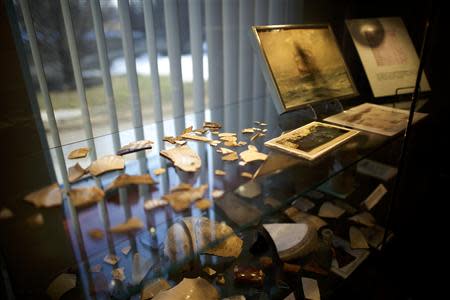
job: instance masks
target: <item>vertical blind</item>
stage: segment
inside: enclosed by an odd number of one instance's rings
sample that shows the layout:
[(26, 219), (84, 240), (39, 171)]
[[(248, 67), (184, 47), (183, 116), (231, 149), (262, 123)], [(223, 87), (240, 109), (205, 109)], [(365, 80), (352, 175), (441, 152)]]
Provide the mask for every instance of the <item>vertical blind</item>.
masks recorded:
[[(193, 109), (195, 113), (195, 126), (200, 127), (205, 118), (205, 112), (209, 109), (211, 119), (218, 122), (228, 124), (226, 129), (234, 131), (239, 128), (251, 126), (252, 120), (277, 121), (258, 62), (253, 54), (250, 40), (251, 36), (250, 27), (254, 25), (300, 23), (303, 0), (147, 0), (131, 2), (142, 6), (142, 20), (146, 34), (142, 37), (149, 63), (151, 92), (142, 99), (136, 65), (136, 49), (129, 0), (118, 0), (116, 6), (121, 34), (121, 44), (125, 66), (132, 123), (133, 128), (140, 128), (144, 125), (169, 119), (174, 119), (175, 130), (178, 134), (185, 126), (185, 92), (183, 84), (183, 76), (192, 77), (192, 87)], [(103, 15), (101, 0), (89, 0), (89, 7), (92, 18), (92, 31), (95, 37), (95, 48), (99, 63), (99, 69), (107, 111), (110, 132), (119, 132), (118, 111), (111, 76), (111, 65)], [(61, 146), (61, 133), (53, 108), (44, 67), (33, 21), (33, 16), (30, 12), (30, 0), (18, 0), (16, 6), (22, 17), (27, 38), (23, 40), (32, 51), (31, 60), (43, 99), (41, 110), (45, 110), (54, 146)], [(59, 5), (64, 27), (64, 41), (67, 45), (81, 113), (84, 138), (91, 142), (93, 138), (92, 121), (80, 59), (71, 5), (77, 1), (61, 0), (54, 3)], [(163, 115), (163, 105), (158, 48), (158, 26), (165, 26), (165, 44), (169, 63), (170, 103), (172, 115)], [(189, 49), (189, 58), (192, 62), (192, 70), (183, 70), (182, 65), (183, 55), (182, 33), (181, 13), (188, 15)], [(152, 106), (153, 119), (149, 120), (143, 118), (142, 106)], [(237, 111), (219, 109), (239, 102)], [(158, 126), (158, 139), (164, 135), (164, 126)], [(120, 141), (117, 137), (113, 142), (115, 148), (120, 147)], [(154, 8), (158, 2), (162, 8), (163, 12)], [(93, 150), (91, 160), (97, 155)], [(135, 136), (138, 140), (144, 136)], [(157, 22), (162, 18), (164, 22)]]

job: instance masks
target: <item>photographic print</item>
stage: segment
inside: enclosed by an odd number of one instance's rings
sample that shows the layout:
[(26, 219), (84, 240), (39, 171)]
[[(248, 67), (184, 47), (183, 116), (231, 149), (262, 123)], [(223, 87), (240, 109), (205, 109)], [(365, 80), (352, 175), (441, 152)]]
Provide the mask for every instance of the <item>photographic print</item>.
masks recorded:
[[(407, 30), (401, 18), (397, 17), (390, 17), (388, 18), (358, 19), (346, 20), (347, 27), (351, 35), (356, 48), (361, 60), (372, 90), (374, 97), (392, 96), (397, 94), (412, 93), (415, 85), (419, 64), (419, 59), (416, 52)], [(420, 85), (420, 91), (430, 91), (430, 87), (424, 73)]]
[[(371, 132), (387, 136), (393, 136), (402, 131), (406, 128), (409, 114), (409, 111), (395, 108), (368, 103), (364, 103), (335, 115), (326, 118), (325, 121), (362, 130)], [(428, 114), (415, 112), (414, 114), (413, 123), (414, 123), (424, 118)]]
[(319, 101), (348, 98), (358, 94), (344, 61), (331, 29), (328, 25), (285, 25), (281, 26), (256, 26), (252, 28), (256, 41), (255, 46), (261, 60), (260, 64), (267, 82), (270, 88), (272, 96), (276, 101), (275, 105), (279, 113), (291, 110)]
[(358, 131), (319, 122), (312, 122), (306, 125), (266, 142), (265, 141), (265, 146), (276, 149), (311, 160), (316, 158), (339, 145), (358, 133)]

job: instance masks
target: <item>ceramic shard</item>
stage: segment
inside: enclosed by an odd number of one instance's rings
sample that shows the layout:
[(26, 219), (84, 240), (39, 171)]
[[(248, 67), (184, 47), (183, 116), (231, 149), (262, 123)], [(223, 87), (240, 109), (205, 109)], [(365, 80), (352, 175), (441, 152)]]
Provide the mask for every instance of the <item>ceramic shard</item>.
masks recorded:
[(236, 152), (232, 150), (227, 148), (222, 147), (219, 149), (222, 154), (225, 155), (233, 153), (237, 153)]
[(292, 273), (296, 273), (300, 272), (301, 268), (301, 266), (296, 264), (293, 264), (283, 263), (283, 271)]
[(96, 239), (103, 239), (104, 235), (104, 234), (103, 230), (96, 228), (94, 228), (90, 230), (89, 229), (88, 233), (91, 238)]
[(274, 243), (281, 260), (290, 260), (296, 258), (305, 256), (315, 250), (318, 244), (318, 236), (316, 230), (305, 223), (297, 223), (293, 224), (289, 223), (282, 224), (278, 223), (276, 224), (264, 224), (263, 227), (269, 234), (274, 242)]
[(101, 272), (102, 268), (103, 267), (99, 264), (97, 264), (93, 266), (90, 269), (91, 272), (93, 273), (97, 273)]
[(345, 212), (346, 211), (338, 206), (337, 206), (332, 203), (327, 201), (323, 203), (319, 210), (319, 214), (317, 214), (321, 217), (328, 218), (338, 218), (344, 214)]
[[(217, 284), (224, 285), (225, 285), (225, 278), (223, 274), (218, 274), (217, 277), (217, 281), (216, 279)], [(245, 298), (243, 299), (245, 300)]]
[(131, 246), (127, 246), (123, 248), (122, 247), (121, 251), (125, 256), (128, 255), (131, 250)]
[(191, 126), (186, 128), (182, 131), (181, 135), (185, 134), (190, 133), (193, 131), (193, 126)]
[(209, 128), (207, 129), (217, 130), (221, 128), (222, 126), (222, 125), (216, 122), (211, 122), (205, 121), (203, 124), (203, 128)]
[(123, 187), (129, 185), (135, 184), (136, 185), (142, 184), (151, 185), (155, 184), (155, 182), (151, 176), (149, 175), (151, 174), (135, 175), (122, 174), (117, 177), (114, 180), (106, 189), (107, 191), (113, 189)]
[(87, 170), (82, 167), (81, 166), (79, 163), (76, 163), (75, 165), (69, 168), (68, 173), (68, 178), (70, 183), (74, 183), (75, 182), (79, 179), (85, 174), (87, 173)]
[(180, 184), (171, 189), (171, 192), (182, 191), (184, 191), (189, 190), (193, 188), (191, 184), (182, 182)]
[(301, 279), (303, 288), (303, 292), (306, 299), (315, 300), (320, 300), (320, 293), (317, 281), (314, 279), (303, 277)]
[(189, 208), (192, 203), (197, 200), (202, 198), (208, 187), (207, 183), (196, 188), (191, 188), (187, 189), (171, 191), (171, 193), (164, 195), (163, 199), (169, 202), (169, 203), (175, 211), (180, 212)]
[(159, 278), (147, 284), (142, 288), (141, 293), (140, 300), (149, 300), (153, 298), (161, 292), (170, 289), (170, 285), (165, 279)]
[(59, 300), (63, 295), (76, 286), (77, 279), (75, 274), (64, 273), (59, 275), (51, 282), (46, 291), (47, 295), (53, 300)]
[(57, 183), (55, 183), (41, 189), (31, 193), (25, 196), (24, 200), (33, 204), (36, 208), (45, 207), (50, 207), (57, 206), (61, 205), (62, 201), (62, 196), (61, 191)]
[(221, 143), (223, 142), (219, 140), (212, 140), (208, 143), (212, 146), (215, 147), (217, 146)]
[(250, 149), (240, 153), (239, 155), (242, 160), (247, 163), (254, 161), (258, 161), (259, 160), (263, 161), (267, 159), (267, 154), (262, 153), (257, 151), (251, 150)]
[(155, 176), (158, 176), (163, 174), (166, 173), (166, 169), (164, 168), (158, 168), (153, 171), (153, 172)]
[(125, 272), (124, 274), (124, 269), (123, 267), (121, 268), (117, 268), (112, 270), (111, 275), (112, 273), (112, 278), (116, 280), (123, 281), (126, 279)]
[(171, 136), (167, 136), (163, 138), (163, 141), (168, 142), (172, 144), (176, 144), (176, 141), (179, 139), (176, 137)]
[(245, 266), (235, 265), (233, 270), (234, 276), (234, 280), (239, 283), (246, 284), (251, 284), (253, 285), (262, 286), (264, 281), (265, 275), (263, 271), (254, 267), (250, 266)]
[(143, 222), (138, 218), (136, 217), (132, 217), (125, 222), (121, 224), (119, 224), (115, 226), (110, 229), (110, 232), (115, 233), (125, 233), (142, 229), (144, 226)]
[(261, 265), (265, 268), (269, 267), (273, 265), (273, 261), (271, 257), (265, 256), (263, 256), (259, 258), (259, 261)]
[(124, 155), (135, 152), (148, 149), (151, 149), (152, 147), (153, 142), (149, 140), (138, 140), (140, 141), (135, 141), (130, 143), (126, 145), (121, 147), (119, 151), (117, 151), (117, 155)]
[(213, 190), (211, 195), (212, 195), (213, 198), (221, 198), (224, 194), (224, 190), (220, 190), (216, 189), (214, 190)]
[(152, 259), (150, 258), (146, 259), (142, 258), (140, 254), (136, 252), (133, 256), (132, 261), (132, 276), (131, 283), (135, 285), (140, 284), (152, 267), (153, 266)]
[(242, 146), (247, 145), (247, 142), (241, 141), (239, 141), (238, 144), (238, 146)]
[(375, 190), (360, 204), (362, 205), (368, 210), (370, 210), (378, 203), (387, 192), (387, 190), (383, 184), (379, 184)]
[(125, 165), (125, 161), (124, 160), (121, 156), (113, 155), (108, 155), (100, 158), (93, 162), (92, 163), (89, 168), (89, 172), (94, 176), (97, 176), (107, 172), (116, 170), (120, 170), (124, 169)]
[(160, 154), (174, 163), (174, 165), (183, 171), (188, 172), (195, 172), (199, 170), (201, 166), (201, 160), (197, 153), (187, 146), (176, 147), (168, 150), (161, 150)]
[(181, 136), (182, 138), (191, 140), (204, 142), (209, 143), (212, 141), (212, 140), (204, 136), (199, 136), (194, 134), (190, 134), (186, 133), (188, 134), (182, 134)]
[(349, 230), (350, 244), (352, 249), (368, 249), (369, 247), (369, 245), (368, 245), (364, 235), (363, 234), (357, 227), (351, 226)]
[(253, 128), (246, 128), (242, 130), (241, 133), (246, 134), (253, 133), (255, 132)]
[(144, 209), (148, 211), (150, 211), (157, 208), (166, 206), (168, 205), (167, 201), (162, 200), (158, 199), (154, 199), (156, 200), (148, 200), (144, 202)]
[(32, 226), (39, 226), (43, 225), (45, 221), (44, 220), (43, 215), (41, 213), (37, 213), (27, 218), (27, 223)]
[(4, 220), (9, 219), (13, 217), (14, 217), (14, 213), (9, 209), (5, 207), (0, 210), (0, 220)]
[(315, 205), (315, 203), (306, 198), (302, 197), (298, 199), (292, 204), (292, 205), (298, 209), (299, 209), (304, 212), (306, 212), (313, 208)]
[(210, 276), (212, 276), (217, 273), (215, 270), (210, 267), (207, 266), (202, 269), (203, 271), (204, 272)]
[(230, 220), (239, 225), (244, 225), (252, 223), (257, 223), (261, 217), (262, 213), (258, 208), (250, 204), (246, 201), (238, 197), (233, 193), (228, 193), (224, 198), (219, 200), (220, 201), (215, 201), (215, 206), (220, 208), (226, 215)]
[(241, 175), (243, 177), (251, 179), (253, 178), (253, 174), (248, 172), (241, 172), (240, 176)]
[(104, 194), (103, 190), (102, 190), (95, 186), (88, 188), (76, 188), (69, 190), (68, 195), (70, 199), (70, 200), (75, 207), (82, 207), (91, 205), (96, 203), (102, 200), (105, 194)]
[(219, 294), (215, 287), (211, 285), (208, 281), (200, 277), (198, 277), (193, 279), (185, 278), (177, 285), (170, 289), (160, 292), (152, 299), (157, 300), (183, 300), (187, 299), (192, 300), (216, 300), (220, 299)]
[(248, 181), (248, 182), (238, 187), (235, 191), (236, 194), (242, 197), (247, 198), (254, 198), (260, 195), (262, 191), (261, 190), (261, 185), (254, 181)]
[(257, 139), (258, 138), (265, 136), (265, 134), (259, 132), (257, 133), (250, 138), (251, 141), (253, 141)]
[(222, 156), (222, 160), (225, 161), (233, 161), (238, 160), (238, 156), (236, 152), (235, 152)]
[(195, 202), (195, 206), (199, 209), (203, 211), (204, 210), (205, 210), (211, 207), (211, 201), (207, 199), (201, 199)]
[(297, 223), (306, 223), (308, 224), (317, 230), (326, 225), (327, 225), (327, 223), (317, 216), (306, 213), (303, 212), (294, 207), (287, 208), (284, 212), (290, 219)]
[(236, 295), (229, 297), (221, 299), (224, 300), (246, 300), (245, 296), (241, 295)]
[(234, 133), (231, 133), (225, 132), (223, 133), (219, 133), (219, 137), (234, 137), (238, 134)]
[(85, 147), (84, 147), (73, 150), (74, 151), (69, 152), (68, 159), (75, 159), (82, 158), (86, 157), (89, 151), (89, 148)]
[(357, 214), (349, 218), (349, 220), (369, 227), (373, 227), (376, 223), (376, 221), (374, 217), (368, 212), (364, 212)]
[(225, 176), (226, 174), (226, 172), (222, 170), (218, 170), (220, 169), (214, 171), (215, 175), (220, 176)]
[(120, 259), (120, 257), (113, 254), (108, 254), (108, 255), (104, 257), (104, 262), (108, 264), (113, 265), (117, 264)]

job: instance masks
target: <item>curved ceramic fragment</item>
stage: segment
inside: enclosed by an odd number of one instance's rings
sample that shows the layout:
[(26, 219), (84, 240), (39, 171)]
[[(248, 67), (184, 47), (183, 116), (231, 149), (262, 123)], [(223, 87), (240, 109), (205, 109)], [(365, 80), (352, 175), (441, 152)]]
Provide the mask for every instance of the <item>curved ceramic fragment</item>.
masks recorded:
[(87, 170), (82, 167), (81, 166), (79, 163), (76, 163), (75, 165), (69, 168), (68, 173), (68, 178), (70, 183), (74, 183), (75, 182), (79, 179), (85, 174), (87, 173)]
[(313, 251), (317, 246), (318, 240), (317, 231), (305, 223), (296, 224), (284, 223), (278, 223), (274, 224), (264, 224), (263, 227), (268, 232), (275, 244), (278, 253), (281, 260), (288, 260), (304, 256)]
[(122, 174), (117, 177), (114, 180), (106, 189), (106, 190), (110, 190), (116, 188), (122, 187), (127, 185), (136, 184), (134, 185), (144, 184), (151, 185), (155, 184), (155, 182), (151, 176), (149, 175), (151, 174), (135, 175)]
[(125, 163), (124, 159), (120, 156), (114, 155), (108, 155), (100, 158), (93, 162), (92, 163), (89, 168), (89, 172), (94, 176), (97, 176), (110, 171), (124, 169)]
[(263, 161), (267, 159), (267, 154), (262, 153), (258, 151), (258, 150), (255, 146), (251, 145), (249, 145), (248, 148), (248, 150), (241, 152), (239, 156), (246, 163), (254, 161), (261, 160)]
[(69, 190), (68, 195), (72, 203), (75, 207), (82, 207), (91, 205), (96, 203), (102, 200), (105, 194), (104, 194), (103, 190), (102, 190), (96, 186), (92, 186), (94, 187), (86, 188), (76, 188)]
[(210, 143), (212, 140), (204, 136), (199, 136), (195, 134), (187, 133), (181, 135), (181, 138), (190, 140), (199, 141), (203, 142)]
[(152, 147), (153, 142), (149, 140), (138, 140), (140, 141), (135, 141), (121, 147), (119, 151), (117, 151), (117, 155), (123, 155), (139, 151), (149, 149), (153, 148)]
[(147, 284), (146, 284), (141, 291), (141, 295), (140, 300), (148, 300), (153, 298), (161, 292), (165, 290), (167, 290), (171, 287), (167, 281), (163, 279), (159, 278)]
[(174, 165), (183, 171), (188, 172), (195, 172), (199, 170), (201, 166), (201, 160), (197, 153), (188, 146), (179, 146), (181, 147), (176, 147), (168, 150), (164, 150), (160, 151), (160, 155), (172, 161)]
[(203, 124), (203, 128), (207, 128), (213, 130), (217, 130), (221, 128), (222, 126), (222, 125), (216, 122), (206, 121)]
[(45, 207), (50, 207), (57, 206), (61, 205), (62, 201), (62, 196), (61, 191), (58, 184), (54, 183), (41, 189), (31, 193), (25, 196), (24, 200), (33, 204), (36, 208)]
[(297, 223), (306, 223), (308, 224), (317, 230), (326, 225), (327, 225), (327, 222), (326, 222), (317, 216), (306, 213), (303, 212), (294, 207), (287, 208), (284, 212), (291, 220)]
[(372, 227), (375, 226), (376, 222), (375, 218), (368, 212), (363, 212), (350, 217), (349, 220), (364, 225), (368, 227)]
[(144, 202), (144, 209), (148, 211), (150, 211), (157, 208), (166, 206), (168, 205), (167, 201), (162, 200), (158, 199), (154, 199), (156, 200), (148, 200)]
[(68, 154), (68, 159), (75, 159), (82, 158), (86, 157), (89, 151), (89, 148), (85, 147), (81, 147), (83, 148), (79, 148), (72, 151)]
[(349, 230), (350, 244), (352, 249), (367, 249), (370, 247), (369, 246), (363, 234), (357, 227), (351, 226)]
[(319, 210), (319, 214), (317, 214), (321, 217), (328, 218), (338, 218), (344, 214), (345, 212), (346, 211), (338, 206), (337, 206), (332, 203), (327, 201), (323, 203)]
[(136, 217), (132, 217), (125, 222), (121, 224), (119, 224), (115, 226), (110, 229), (110, 232), (115, 233), (126, 233), (131, 231), (135, 231), (143, 228), (144, 226), (143, 222), (138, 218)]
[(219, 294), (215, 287), (206, 280), (200, 277), (192, 279), (188, 278), (184, 278), (179, 284), (168, 290), (160, 292), (153, 300), (187, 300), (185, 299), (194, 300), (216, 300), (220, 299)]

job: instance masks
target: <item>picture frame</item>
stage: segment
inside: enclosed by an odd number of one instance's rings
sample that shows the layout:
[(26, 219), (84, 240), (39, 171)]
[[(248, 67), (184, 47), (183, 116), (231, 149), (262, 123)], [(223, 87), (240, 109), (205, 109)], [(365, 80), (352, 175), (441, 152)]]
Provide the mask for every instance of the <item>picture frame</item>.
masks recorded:
[[(370, 132), (386, 136), (394, 136), (406, 129), (410, 111), (391, 107), (369, 103), (363, 103), (335, 115), (325, 118), (324, 121), (361, 130)], [(413, 118), (413, 124), (414, 124), (427, 116), (426, 113), (415, 112)]]
[[(401, 94), (411, 94), (414, 89), (419, 67), (419, 59), (416, 51), (405, 25), (400, 17), (386, 17), (382, 18), (354, 19), (344, 20), (359, 56), (373, 94), (374, 98), (394, 96)], [(423, 72), (420, 84), (420, 92), (429, 92), (431, 89), (425, 74)]]
[(327, 24), (316, 24), (312, 25), (282, 25), (252, 26), (253, 46), (264, 77), (278, 113), (280, 114), (300, 108), (316, 102), (332, 100), (340, 100), (355, 97), (359, 94), (342, 55), (331, 27)]
[(279, 150), (309, 160), (313, 160), (321, 156), (359, 133), (357, 130), (347, 128), (325, 123), (315, 121), (277, 137), (264, 143), (264, 145), (270, 148)]

